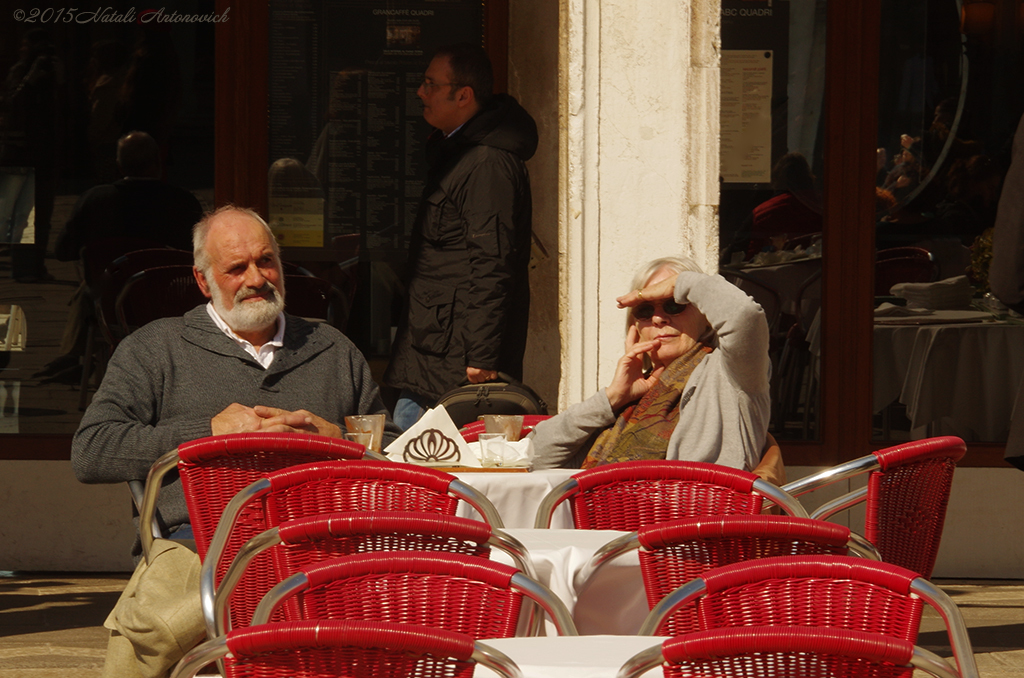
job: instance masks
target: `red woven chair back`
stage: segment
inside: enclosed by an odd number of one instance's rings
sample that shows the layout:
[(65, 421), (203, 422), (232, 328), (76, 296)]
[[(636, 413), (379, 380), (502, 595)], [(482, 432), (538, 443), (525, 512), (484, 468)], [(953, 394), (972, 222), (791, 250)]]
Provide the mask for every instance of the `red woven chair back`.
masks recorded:
[[(827, 522), (794, 517), (757, 515), (753, 516), (722, 516), (680, 519), (645, 527), (637, 532), (641, 547), (639, 557), (648, 603), (651, 608), (676, 588), (714, 568), (741, 562), (777, 556), (808, 555), (848, 555), (849, 528)], [(694, 607), (685, 607), (670, 617), (663, 626), (667, 635), (678, 635), (698, 630), (700, 626)]]
[(767, 558), (730, 565), (707, 572), (702, 578), (708, 590), (697, 602), (697, 615), (702, 629), (749, 626), (795, 626), (849, 629), (892, 636), (912, 643), (916, 641), (923, 605), (922, 600), (910, 591), (910, 584), (918, 574), (890, 564), (843, 556)]
[(305, 619), (336, 619), (378, 621), (406, 624), (418, 624), (467, 634), (475, 638), (501, 638), (515, 636), (523, 595), (511, 586), (511, 578), (519, 571), (509, 566), (466, 555), (433, 553), (391, 552), (386, 558), (376, 554), (360, 554), (314, 564), (301, 570), (309, 580), (309, 586), (295, 596), (300, 616)]
[(696, 676), (727, 676), (734, 678), (833, 678), (839, 676), (855, 676), (859, 678), (909, 678), (914, 670), (906, 668), (913, 656), (914, 644), (875, 634), (835, 629), (792, 627), (785, 628), (761, 627), (760, 628), (720, 629), (695, 633), (667, 640), (663, 643), (662, 653), (668, 663), (663, 667), (666, 678), (690, 678)]
[[(323, 462), (293, 466), (266, 475), (270, 490), (244, 509), (231, 532), (231, 538), (217, 569), (216, 582), (220, 582), (235, 553), (246, 541), (264, 530), (295, 519), (333, 512), (364, 511), (408, 511), (454, 516), (459, 500), (447, 493), (454, 476), (433, 469), (389, 462), (354, 460), (341, 463)], [(237, 628), (249, 624), (256, 606), (269, 589), (284, 577), (298, 570), (288, 554), (280, 549), (274, 549), (255, 557), (231, 596), (230, 603), (232, 626)]]
[[(406, 551), (451, 553), (489, 559), (491, 550), (487, 543), (492, 533), (491, 527), (484, 522), (447, 515), (391, 511), (354, 511), (329, 513), (285, 521), (277, 526), (281, 544), (273, 548), (271, 553), (272, 571), (254, 566), (246, 569), (246, 578), (250, 579), (250, 595), (256, 602), (275, 584), (302, 569), (323, 561), (350, 555), (390, 551)], [(284, 609), (279, 609), (273, 621), (282, 621), (287, 618)], [(301, 618), (296, 607), (292, 609), (291, 619)]]
[(569, 499), (576, 529), (588, 529), (633, 531), (652, 524), (685, 517), (736, 514), (759, 514), (762, 507), (762, 496), (753, 493), (752, 486), (757, 477), (747, 472), (707, 463), (659, 460), (614, 463), (586, 470), (574, 475), (579, 487)]
[(940, 437), (908, 443), (874, 452), (882, 468), (869, 474), (864, 535), (878, 548), (883, 560), (917, 572), (926, 578), (931, 578), (940, 543), (952, 480), (957, 461), (966, 453), (966, 447), (961, 439), (953, 437)]
[(230, 632), (227, 637), (227, 649), (230, 653), (225, 659), (226, 668), (231, 675), (258, 678), (336, 678), (341, 675), (356, 678), (377, 678), (385, 676), (408, 676), (412, 678), (472, 678), (475, 664), (473, 660), (474, 639), (465, 635), (434, 628), (378, 623), (316, 620), (284, 624), (266, 625), (258, 629), (241, 629)]
[[(180, 445), (178, 469), (200, 557), (204, 559), (210, 542), (224, 508), (234, 495), (254, 481), (274, 471), (298, 464), (327, 460), (353, 460), (362, 457), (365, 447), (345, 440), (314, 435), (249, 433), (203, 438)], [(239, 522), (247, 528), (234, 531), (226, 552), (232, 554), (251, 537), (266, 529), (257, 515), (255, 520), (245, 515)]]

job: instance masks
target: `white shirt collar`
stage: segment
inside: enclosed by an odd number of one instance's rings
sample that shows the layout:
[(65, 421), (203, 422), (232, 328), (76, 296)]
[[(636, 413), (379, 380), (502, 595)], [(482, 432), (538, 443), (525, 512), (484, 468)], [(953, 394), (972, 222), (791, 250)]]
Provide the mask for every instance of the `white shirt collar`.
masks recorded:
[(221, 317), (214, 307), (211, 301), (206, 305), (206, 309), (211, 318), (220, 330), (226, 335), (232, 339), (261, 365), (265, 369), (269, 368), (273, 361), (276, 349), (283, 346), (283, 338), (285, 330), (285, 316), (283, 312), (278, 315), (277, 322), (277, 330), (273, 338), (265, 344), (257, 351), (253, 344), (236, 334)]

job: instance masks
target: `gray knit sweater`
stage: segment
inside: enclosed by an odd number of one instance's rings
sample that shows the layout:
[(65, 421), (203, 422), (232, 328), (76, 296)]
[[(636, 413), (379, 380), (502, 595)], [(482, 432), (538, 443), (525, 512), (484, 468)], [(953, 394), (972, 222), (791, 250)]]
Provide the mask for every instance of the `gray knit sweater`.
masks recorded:
[[(134, 332), (119, 345), (108, 365), (106, 374), (75, 435), (70, 459), (78, 480), (88, 483), (112, 483), (145, 478), (151, 465), (159, 457), (184, 442), (211, 435), (211, 419), (234, 402), (247, 406), (265, 405), (291, 411), (304, 409), (343, 427), (346, 414), (383, 413), (387, 418), (384, 446), (401, 434), (388, 415), (364, 357), (345, 336), (332, 327), (287, 315), (284, 339), (269, 369), (265, 369), (216, 326), (203, 305), (178, 318), (157, 320)], [(179, 480), (161, 490), (158, 509), (164, 523), (171, 528), (189, 521)]]
[[(678, 275), (674, 294), (676, 301), (692, 303), (704, 314), (710, 324), (711, 334), (703, 339), (716, 349), (701, 361), (687, 383), (683, 396), (679, 421), (669, 441), (666, 458), (710, 462), (750, 471), (757, 465), (764, 445), (770, 414), (768, 328), (763, 311), (748, 295), (721, 277), (683, 271)], [(597, 434), (614, 424), (616, 417), (603, 390), (537, 426), (533, 435), (535, 469), (564, 466), (579, 467)]]

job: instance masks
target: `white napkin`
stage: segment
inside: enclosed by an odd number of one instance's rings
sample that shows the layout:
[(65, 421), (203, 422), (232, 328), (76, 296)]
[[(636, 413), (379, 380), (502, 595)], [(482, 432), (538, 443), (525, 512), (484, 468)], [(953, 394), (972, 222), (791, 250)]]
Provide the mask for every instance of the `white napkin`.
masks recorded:
[(890, 291), (895, 296), (906, 299), (909, 305), (937, 310), (969, 308), (973, 294), (973, 290), (966, 276), (958, 276), (931, 283), (900, 283), (893, 285)]
[[(514, 442), (505, 441), (504, 445), (503, 466), (512, 468), (517, 467), (528, 467), (532, 466), (533, 452), (532, 438), (525, 438)], [(480, 459), (482, 457), (480, 441), (469, 444), (474, 454)]]
[(385, 450), (386, 455), (390, 460), (428, 466), (457, 466), (480, 467), (478, 457), (465, 441), (446, 410), (442, 405), (427, 411), (419, 421), (390, 444)]
[(878, 306), (874, 311), (874, 317), (906, 317), (933, 314), (933, 310), (909, 306), (899, 306), (886, 302)]

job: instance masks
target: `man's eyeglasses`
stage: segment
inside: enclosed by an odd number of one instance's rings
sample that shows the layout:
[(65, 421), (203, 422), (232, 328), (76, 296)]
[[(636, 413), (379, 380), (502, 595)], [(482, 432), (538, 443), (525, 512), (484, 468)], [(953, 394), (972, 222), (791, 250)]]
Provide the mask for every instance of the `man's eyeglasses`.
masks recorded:
[(436, 83), (423, 80), (421, 83), (421, 87), (425, 90), (429, 92), (441, 87), (454, 87), (457, 89), (462, 87), (463, 85), (456, 83)]
[(644, 303), (633, 308), (633, 317), (639, 320), (650, 320), (655, 314), (655, 308), (660, 307), (662, 312), (661, 315), (673, 317), (682, 313), (686, 308), (688, 304), (680, 304), (671, 299), (668, 299), (663, 302), (657, 303)]

